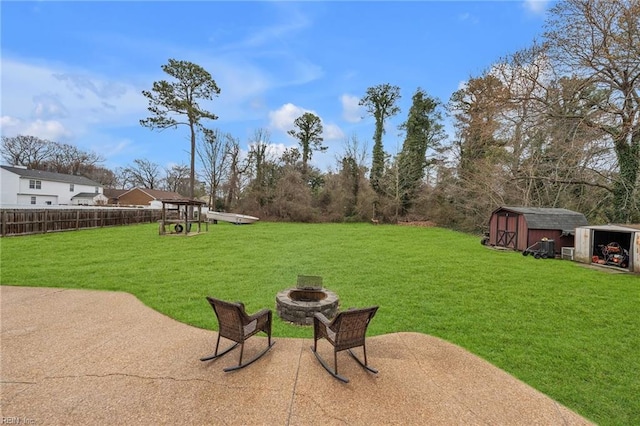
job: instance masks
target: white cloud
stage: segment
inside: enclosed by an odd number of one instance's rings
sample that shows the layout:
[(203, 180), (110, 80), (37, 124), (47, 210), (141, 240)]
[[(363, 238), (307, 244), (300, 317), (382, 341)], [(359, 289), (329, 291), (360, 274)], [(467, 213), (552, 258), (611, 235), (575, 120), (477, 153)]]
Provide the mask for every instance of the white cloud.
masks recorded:
[(104, 99), (118, 98), (127, 93), (127, 88), (122, 84), (112, 81), (102, 81), (97, 78), (86, 74), (72, 73), (53, 73), (52, 77), (65, 84), (68, 90), (74, 93), (81, 98), (84, 98), (86, 92), (92, 93), (99, 98)]
[(55, 141), (63, 141), (67, 140), (73, 136), (72, 132), (66, 128), (64, 124), (56, 120), (45, 120), (37, 119), (28, 123), (21, 133), (27, 135), (35, 136), (44, 139)]
[(294, 58), (289, 59), (290, 66), (293, 73), (286, 85), (302, 85), (320, 78), (325, 74), (321, 66), (315, 64), (304, 58)]
[(275, 129), (286, 133), (289, 130), (293, 128), (295, 119), (302, 115), (304, 113), (309, 111), (290, 103), (285, 104), (277, 110), (269, 112), (269, 126)]
[[(294, 3), (276, 2), (271, 4), (281, 13), (281, 18), (271, 18), (268, 25), (248, 33), (243, 39), (228, 44), (223, 47), (226, 50), (251, 49), (262, 48), (276, 44), (282, 44), (282, 41), (293, 37), (302, 30), (308, 28), (312, 23), (310, 19), (304, 14), (299, 9)], [(212, 41), (220, 42), (214, 38)], [(239, 29), (240, 33), (243, 30)]]
[(3, 136), (11, 137), (23, 134), (57, 142), (67, 142), (74, 134), (61, 122), (57, 120), (44, 120), (39, 118), (31, 120), (24, 120), (9, 116), (3, 116), (0, 120), (0, 124)]
[(282, 143), (277, 143), (279, 144), (269, 144), (267, 145), (266, 154), (268, 158), (276, 159), (280, 158), (285, 151), (292, 146), (286, 146), (286, 145)]
[(467, 13), (460, 14), (458, 17), (459, 20), (463, 22), (469, 22), (472, 24), (478, 24), (479, 20), (476, 16), (466, 12)]
[[(217, 31), (218, 35), (212, 40), (217, 46), (216, 62), (212, 68), (217, 76), (221, 66), (229, 66), (229, 72), (224, 71), (220, 81), (237, 79), (240, 88), (246, 88), (258, 82), (266, 89), (301, 85), (318, 79), (324, 75), (322, 67), (310, 60), (306, 50), (300, 52), (292, 48), (289, 40), (295, 40), (298, 35), (312, 25), (311, 19), (293, 2), (272, 2), (269, 8), (275, 15), (266, 17), (262, 24), (234, 28), (233, 32), (221, 30)], [(262, 68), (256, 64), (269, 64), (268, 68)], [(204, 57), (211, 57), (208, 52)], [(234, 34), (233, 38), (227, 35)], [(244, 70), (250, 70), (249, 74)]]
[[(137, 157), (141, 154), (140, 149), (135, 145), (131, 139), (114, 137), (111, 135), (98, 134), (91, 137), (92, 143), (90, 147), (92, 151), (100, 153), (103, 157), (110, 158), (123, 155)], [(143, 152), (141, 156), (145, 156)]]
[[(315, 111), (302, 108), (291, 103), (285, 104), (277, 110), (269, 112), (270, 128), (281, 131), (281, 132), (285, 133), (294, 128), (294, 123), (296, 119), (305, 113), (308, 112), (312, 113), (319, 117), (319, 116)], [(344, 138), (344, 134), (340, 127), (332, 123), (325, 123), (320, 116), (323, 127), (323, 138), (326, 140), (339, 140)]]
[[(3, 128), (3, 132), (33, 132), (28, 134), (45, 138), (66, 138), (84, 133), (97, 123), (104, 125), (127, 125), (136, 124), (139, 117), (145, 114), (146, 106), (139, 89), (129, 84), (110, 80), (89, 71), (76, 70), (60, 65), (51, 66), (38, 64), (33, 64), (9, 58), (3, 58), (2, 65), (2, 111), (13, 118), (15, 125), (10, 129)], [(19, 119), (19, 125), (14, 121)]]
[(59, 100), (58, 96), (50, 94), (35, 95), (33, 99), (34, 105), (34, 110), (32, 111), (32, 115), (37, 118), (46, 119), (63, 118), (68, 117), (69, 113), (66, 107)]
[(343, 140), (345, 136), (344, 133), (339, 126), (331, 123), (323, 124), (323, 137), (325, 141), (338, 140)]
[(362, 108), (359, 104), (360, 99), (356, 96), (347, 94), (343, 94), (340, 99), (342, 106), (342, 117), (348, 122), (352, 123), (356, 123), (362, 120)]
[(248, 99), (252, 99), (256, 96), (261, 94), (269, 88), (270, 84), (266, 75), (260, 70), (247, 61), (230, 58), (224, 58), (223, 60), (214, 62), (205, 68), (211, 70), (212, 76), (221, 89), (220, 100), (227, 102), (237, 102), (237, 100), (244, 101)]
[(548, 4), (550, 0), (525, 0), (524, 3), (524, 7), (531, 12), (537, 14), (541, 14), (545, 12)]
[(14, 117), (7, 116), (3, 116), (1, 117), (0, 118), (0, 126), (4, 129), (10, 127), (14, 127), (19, 126), (20, 122), (20, 120)]

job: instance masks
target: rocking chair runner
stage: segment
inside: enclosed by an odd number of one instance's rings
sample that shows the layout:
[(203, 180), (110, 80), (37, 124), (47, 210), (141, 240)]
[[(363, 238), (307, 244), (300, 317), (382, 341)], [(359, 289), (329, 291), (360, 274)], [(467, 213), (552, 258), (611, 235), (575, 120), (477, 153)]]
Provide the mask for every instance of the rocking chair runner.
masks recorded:
[[(338, 374), (337, 359), (337, 353), (346, 349), (352, 357), (364, 368), (373, 373), (378, 373), (378, 371), (367, 364), (365, 340), (366, 331), (369, 323), (379, 307), (375, 306), (370, 308), (352, 309), (340, 312), (331, 322), (321, 313), (316, 313), (314, 317), (314, 346), (311, 348), (314, 354), (323, 367), (334, 377), (348, 384), (349, 379)], [(317, 343), (320, 338), (325, 338), (334, 348), (334, 367), (333, 372), (329, 367), (325, 361), (321, 358), (317, 351)], [(363, 348), (364, 362), (359, 359), (350, 349), (360, 346)]]
[[(239, 345), (240, 345), (240, 354), (238, 366), (224, 368), (225, 372), (236, 370), (245, 367), (258, 359), (266, 353), (275, 343), (271, 341), (272, 312), (268, 309), (263, 309), (252, 315), (248, 315), (245, 311), (244, 305), (240, 302), (234, 303), (220, 300), (210, 297), (205, 297), (213, 309), (217, 317), (219, 325), (219, 330), (214, 354), (200, 359), (202, 361), (208, 361), (221, 357)], [(268, 338), (268, 343), (267, 348), (262, 351), (249, 361), (243, 364), (242, 359), (244, 346), (244, 342), (250, 337), (259, 332), (263, 332), (267, 334)], [(221, 336), (236, 343), (219, 353), (218, 351)]]

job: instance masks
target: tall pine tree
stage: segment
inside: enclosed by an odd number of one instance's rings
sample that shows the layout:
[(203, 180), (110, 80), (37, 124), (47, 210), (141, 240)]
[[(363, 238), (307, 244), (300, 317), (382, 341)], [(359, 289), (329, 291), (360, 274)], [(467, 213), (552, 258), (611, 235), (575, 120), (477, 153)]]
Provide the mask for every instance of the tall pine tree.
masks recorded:
[(386, 119), (400, 113), (400, 108), (395, 104), (401, 97), (399, 87), (387, 83), (368, 88), (365, 96), (360, 100), (359, 105), (364, 106), (369, 114), (373, 116), (375, 120), (374, 144), (372, 156), (372, 162), (370, 178), (371, 185), (377, 193), (381, 193), (380, 181), (383, 175), (384, 169), (384, 149), (382, 140), (382, 136), (385, 132), (384, 125)]
[(442, 118), (438, 108), (441, 102), (429, 96), (419, 87), (412, 98), (412, 103), (407, 120), (401, 127), (407, 132), (398, 161), (399, 186), (402, 215), (406, 213), (411, 206), (420, 188), (427, 164), (427, 150), (436, 148), (443, 137), (443, 127), (441, 123)]

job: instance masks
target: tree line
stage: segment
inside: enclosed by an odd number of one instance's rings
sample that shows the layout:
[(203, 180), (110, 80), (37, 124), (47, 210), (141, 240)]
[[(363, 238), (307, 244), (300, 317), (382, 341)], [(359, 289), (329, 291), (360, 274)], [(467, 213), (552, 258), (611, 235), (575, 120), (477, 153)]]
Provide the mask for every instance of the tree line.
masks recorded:
[[(386, 82), (367, 89), (359, 103), (375, 122), (371, 151), (365, 137), (355, 134), (345, 139), (333, 171), (321, 171), (310, 164), (314, 153), (324, 151), (322, 120), (310, 111), (298, 117), (289, 133), (299, 144), (278, 154), (273, 151), (268, 129), (256, 129), (248, 142), (249, 152), (243, 157), (238, 138), (210, 125), (218, 116), (200, 107), (198, 101), (214, 99), (221, 92), (210, 73), (194, 63), (171, 59), (162, 68), (171, 80), (154, 82), (151, 91), (142, 91), (148, 102), (149, 116), (139, 123), (153, 130), (187, 126), (190, 136), (190, 164), (165, 169), (145, 159), (136, 159), (131, 165), (112, 171), (103, 169), (101, 157), (65, 145), (28, 136), (2, 138), (4, 160), (13, 164), (68, 173), (81, 173), (109, 187), (122, 188), (137, 186), (175, 191), (190, 197), (206, 197), (211, 209), (237, 211), (272, 220), (309, 221), (375, 221), (386, 222), (425, 220), (463, 231), (478, 232), (486, 227), (490, 213), (499, 206), (561, 207), (585, 213), (591, 223), (640, 223), (640, 3), (636, 0), (570, 0), (557, 3), (549, 12), (542, 40), (500, 59), (480, 75), (473, 76), (444, 103), (417, 87), (397, 140), (398, 152), (385, 152), (383, 141), (389, 118), (402, 113), (398, 105), (402, 89)], [(444, 115), (453, 121), (454, 135), (444, 133)]]

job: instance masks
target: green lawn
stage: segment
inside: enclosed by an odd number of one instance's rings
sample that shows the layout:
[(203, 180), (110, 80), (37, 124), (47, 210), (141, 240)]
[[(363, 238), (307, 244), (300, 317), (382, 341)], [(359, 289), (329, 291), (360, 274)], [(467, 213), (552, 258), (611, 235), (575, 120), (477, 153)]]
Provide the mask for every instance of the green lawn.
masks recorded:
[[(325, 286), (339, 295), (342, 307), (379, 305), (379, 310), (368, 331), (373, 335), (406, 330), (432, 334), (464, 347), (599, 424), (640, 425), (640, 276), (610, 273), (559, 260), (537, 260), (514, 252), (492, 250), (480, 245), (479, 238), (443, 229), (363, 224), (286, 224), (261, 222), (244, 227), (225, 223), (209, 226), (209, 232), (191, 237), (158, 235), (156, 225), (143, 225), (0, 239), (2, 285), (42, 286), (126, 291), (135, 295), (148, 306), (186, 323), (212, 329), (217, 323), (204, 295), (245, 302), (249, 313), (267, 306), (275, 310), (275, 293), (294, 285), (298, 274), (323, 276)], [(283, 323), (275, 314), (274, 336), (312, 337), (312, 329)]]

